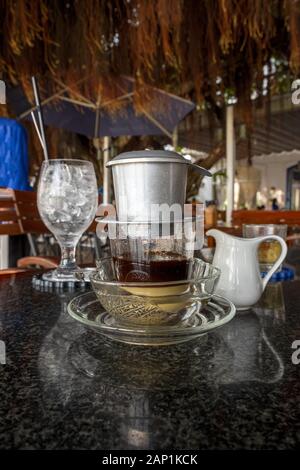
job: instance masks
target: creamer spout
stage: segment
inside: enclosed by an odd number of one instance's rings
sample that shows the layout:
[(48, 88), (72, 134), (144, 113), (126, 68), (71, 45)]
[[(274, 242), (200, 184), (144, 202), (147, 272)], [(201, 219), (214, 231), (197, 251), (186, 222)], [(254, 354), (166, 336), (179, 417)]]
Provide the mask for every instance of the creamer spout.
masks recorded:
[(227, 234), (219, 230), (215, 229), (211, 229), (206, 232), (207, 237), (208, 236), (212, 236), (215, 239), (217, 243), (222, 239), (224, 239), (227, 235)]

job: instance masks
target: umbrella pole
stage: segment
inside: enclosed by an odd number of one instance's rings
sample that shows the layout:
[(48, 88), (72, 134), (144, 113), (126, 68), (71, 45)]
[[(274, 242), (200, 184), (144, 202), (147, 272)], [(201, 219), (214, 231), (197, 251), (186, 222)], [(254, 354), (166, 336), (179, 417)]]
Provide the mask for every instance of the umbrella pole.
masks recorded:
[(235, 145), (234, 122), (234, 108), (232, 104), (226, 108), (226, 159), (227, 181), (227, 185), (226, 194), (227, 198), (226, 217), (226, 222), (229, 226), (232, 221), (232, 214), (234, 207), (234, 188), (235, 166), (236, 150)]
[(175, 152), (178, 146), (178, 127), (176, 126), (173, 131), (172, 138), (172, 144), (174, 148)]
[(110, 171), (106, 166), (109, 160), (110, 154), (110, 137), (107, 136), (103, 138), (103, 145), (102, 149), (103, 155), (103, 203), (108, 205), (111, 201), (111, 190), (110, 192), (111, 184)]

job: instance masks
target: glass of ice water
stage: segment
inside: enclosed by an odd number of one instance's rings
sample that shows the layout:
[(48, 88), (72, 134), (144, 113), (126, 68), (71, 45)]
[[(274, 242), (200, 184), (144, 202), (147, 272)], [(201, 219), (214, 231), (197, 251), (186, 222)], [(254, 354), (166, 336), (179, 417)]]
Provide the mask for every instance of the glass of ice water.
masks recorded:
[(77, 244), (82, 234), (89, 226), (95, 217), (98, 201), (97, 183), (94, 168), (92, 163), (87, 161), (74, 159), (53, 159), (48, 161), (44, 161), (42, 167), (38, 187), (37, 203), (40, 215), (45, 224), (54, 235), (60, 244), (62, 254), (60, 264), (57, 269), (51, 272), (44, 274), (43, 278), (52, 281), (72, 281), (77, 280), (76, 271), (78, 275), (79, 268), (76, 263), (75, 254)]

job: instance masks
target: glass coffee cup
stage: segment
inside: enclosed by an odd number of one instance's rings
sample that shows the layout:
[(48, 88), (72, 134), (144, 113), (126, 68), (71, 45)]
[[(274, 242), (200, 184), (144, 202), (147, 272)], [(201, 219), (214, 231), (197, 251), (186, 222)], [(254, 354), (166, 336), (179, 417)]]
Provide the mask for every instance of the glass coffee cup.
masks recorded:
[[(111, 221), (106, 224), (101, 222), (102, 234), (97, 230), (98, 236), (105, 234), (109, 237), (111, 256), (114, 263), (115, 277), (119, 282), (150, 283), (180, 281), (189, 278), (190, 262), (194, 256), (194, 250), (202, 248), (204, 239), (204, 232), (203, 215), (195, 217), (187, 217), (179, 220), (162, 222), (133, 222)], [(153, 289), (149, 287), (148, 295), (156, 295)], [(174, 293), (177, 286), (172, 286)], [(185, 287), (180, 285), (179, 290)]]
[(91, 277), (92, 286), (104, 308), (120, 321), (150, 326), (177, 324), (189, 318), (201, 309), (204, 304), (208, 302), (212, 296), (220, 275), (219, 269), (194, 257), (194, 251), (202, 248), (204, 240), (204, 220), (202, 215), (194, 217), (187, 217), (178, 220), (155, 222), (136, 222), (110, 221), (106, 223), (100, 219), (100, 231), (98, 225), (97, 232), (98, 236), (103, 236), (104, 232), (109, 238), (111, 257), (97, 260), (97, 273)]

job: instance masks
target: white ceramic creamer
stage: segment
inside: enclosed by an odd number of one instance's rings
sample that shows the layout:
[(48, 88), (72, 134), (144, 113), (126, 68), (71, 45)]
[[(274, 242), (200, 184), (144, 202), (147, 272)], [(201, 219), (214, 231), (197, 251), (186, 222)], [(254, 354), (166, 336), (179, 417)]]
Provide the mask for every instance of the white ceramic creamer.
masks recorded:
[[(282, 263), (286, 256), (287, 252), (287, 246), (285, 242), (281, 237), (274, 235), (270, 235), (254, 238), (242, 238), (236, 237), (215, 229), (206, 231), (206, 235), (211, 236), (216, 240), (216, 248), (213, 260), (213, 265), (217, 266), (221, 271), (220, 279), (216, 289), (216, 293), (222, 296), (226, 297), (234, 303), (237, 309), (246, 309), (255, 304), (260, 298), (268, 282), (272, 275)], [(277, 240), (281, 245), (282, 250), (278, 259), (263, 279), (261, 276), (259, 265), (257, 251), (260, 243), (269, 239)]]

